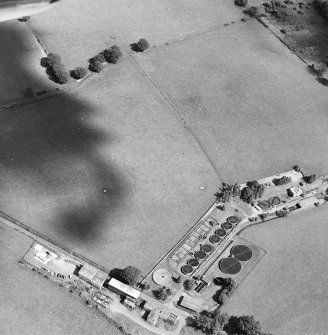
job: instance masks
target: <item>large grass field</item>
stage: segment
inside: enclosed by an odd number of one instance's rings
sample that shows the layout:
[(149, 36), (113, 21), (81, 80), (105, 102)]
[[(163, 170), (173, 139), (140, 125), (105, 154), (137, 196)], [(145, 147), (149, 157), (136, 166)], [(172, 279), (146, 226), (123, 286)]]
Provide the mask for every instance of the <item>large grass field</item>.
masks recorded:
[(67, 291), (30, 270), (20, 267), (18, 262), (32, 244), (32, 240), (1, 223), (0, 226), (0, 241), (1, 255), (0, 259), (1, 275), (0, 295), (1, 299), (0, 306), (1, 312), (0, 314), (1, 334), (24, 335), (52, 335), (65, 334), (70, 335), (79, 334), (88, 335), (92, 334), (103, 335), (108, 334), (117, 335), (121, 334), (118, 330), (109, 324), (106, 320), (99, 316), (92, 310), (83, 305), (82, 301), (78, 298), (74, 296), (70, 296)]
[[(1, 210), (108, 268), (123, 267), (130, 264), (139, 267), (144, 273), (155, 265), (161, 258), (202, 215), (214, 199), (213, 195), (222, 181), (242, 182), (290, 169), (296, 163), (302, 164), (306, 170), (319, 173), (327, 170), (328, 157), (325, 153), (327, 141), (327, 91), (305, 71), (305, 66), (257, 21), (240, 22), (241, 11), (230, 2), (204, 1), (160, 2), (141, 1), (117, 2), (106, 9), (103, 2), (72, 1), (60, 3), (56, 9), (32, 18), (32, 26), (49, 50), (60, 53), (68, 67), (83, 65), (87, 58), (113, 42), (125, 48), (141, 36), (160, 46), (140, 55), (127, 56), (117, 65), (111, 66), (74, 91), (0, 113)], [(14, 55), (18, 73), (26, 50)], [(278, 329), (263, 317), (250, 309), (270, 328)], [(276, 305), (276, 313), (284, 313), (284, 305)], [(42, 82), (31, 70), (30, 79)], [(234, 20), (234, 24), (224, 27), (224, 23)], [(287, 239), (295, 238), (286, 231)], [(148, 20), (142, 19), (146, 11)]]
[(33, 16), (30, 25), (35, 33), (40, 37), (47, 50), (59, 53), (67, 66), (72, 67), (85, 64), (88, 59), (109, 45), (117, 44), (127, 51), (130, 44), (136, 42), (143, 37), (149, 40), (152, 46), (157, 46), (173, 40), (212, 29), (234, 20), (239, 20), (244, 16), (239, 9), (234, 6), (232, 1), (205, 0), (200, 2), (196, 0), (183, 0), (179, 1), (171, 0), (164, 1), (156, 0), (132, 0), (124, 1), (116, 0), (109, 2), (105, 0), (98, 0), (91, 3), (87, 0), (71, 0), (61, 2), (53, 10)]
[(11, 109), (1, 113), (1, 176), (2, 192), (0, 197), (3, 211), (109, 268), (133, 264), (145, 271), (150, 269), (198, 219), (214, 200), (213, 195), (221, 181), (194, 140), (167, 105), (165, 101), (149, 83), (130, 60), (128, 59), (112, 70), (106, 71), (86, 84), (76, 93), (68, 95), (64, 94), (16, 109)]
[(242, 182), (263, 177), (287, 170), (299, 161), (309, 172), (325, 173), (328, 165), (328, 155), (322, 155), (326, 150), (328, 140), (326, 107), (328, 103), (327, 90), (315, 81), (308, 73), (304, 64), (264, 27), (255, 20), (244, 23), (240, 22), (172, 45), (159, 48), (148, 53), (134, 56), (138, 62), (159, 88), (166, 95), (188, 127), (192, 130), (218, 169), (223, 180), (231, 182)]
[(241, 236), (266, 249), (267, 253), (251, 274), (246, 278), (228, 304), (225, 309), (229, 314), (242, 315), (252, 315), (262, 322), (264, 328), (274, 334), (285, 335), (323, 335), (327, 333), (328, 322), (327, 317), (327, 307), (328, 293), (326, 287), (328, 272), (326, 264), (328, 227), (327, 222), (328, 208), (326, 204), (323, 207), (293, 215), (286, 219), (281, 219), (267, 222), (245, 231)]

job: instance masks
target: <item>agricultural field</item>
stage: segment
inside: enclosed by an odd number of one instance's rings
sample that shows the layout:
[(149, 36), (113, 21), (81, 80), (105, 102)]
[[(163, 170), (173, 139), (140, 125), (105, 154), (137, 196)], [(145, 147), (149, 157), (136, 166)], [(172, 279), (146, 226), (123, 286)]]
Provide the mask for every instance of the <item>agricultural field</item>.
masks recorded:
[(200, 2), (196, 0), (185, 0), (179, 1), (169, 0), (164, 2), (157, 0), (130, 0), (126, 1), (114, 0), (109, 3), (105, 0), (101, 0), (91, 3), (87, 0), (72, 0), (59, 3), (53, 10), (36, 15), (31, 19), (30, 26), (42, 42), (46, 49), (50, 52), (55, 52), (61, 55), (65, 64), (70, 68), (77, 66), (84, 66), (88, 59), (112, 44), (116, 44), (125, 50), (129, 50), (129, 45), (144, 37), (149, 40), (152, 46), (158, 46), (165, 43), (216, 28), (231, 21), (237, 21), (245, 15), (230, 1), (207, 0)]
[(137, 61), (151, 79), (173, 105), (189, 129), (193, 132), (216, 167), (223, 180), (229, 182), (242, 182), (263, 177), (287, 170), (299, 161), (309, 171), (324, 173), (328, 165), (328, 156), (319, 154), (325, 152), (328, 139), (326, 107), (328, 103), (327, 91), (309, 75), (303, 63), (293, 54), (267, 29), (255, 20), (244, 22), (240, 22), (169, 46), (156, 49), (151, 52), (134, 56)]
[(1, 256), (0, 260), (1, 272), (1, 283), (0, 290), (1, 302), (0, 307), (1, 311), (0, 318), (2, 334), (22, 335), (40, 335), (47, 334), (51, 335), (66, 334), (80, 334), (86, 335), (93, 334), (102, 335), (109, 334), (117, 335), (121, 334), (118, 330), (109, 324), (106, 320), (99, 316), (92, 310), (83, 305), (80, 299), (70, 295), (67, 291), (33, 272), (18, 265), (18, 260), (22, 258), (32, 243), (31, 239), (0, 223), (0, 240)]
[(263, 323), (263, 328), (275, 334), (288, 335), (306, 335), (310, 334), (325, 335), (328, 326), (327, 313), (327, 302), (328, 296), (326, 288), (326, 280), (328, 273), (326, 265), (326, 250), (328, 231), (326, 220), (328, 213), (327, 204), (321, 207), (293, 215), (287, 218), (271, 221), (251, 228), (242, 233), (242, 237), (264, 248), (267, 253), (251, 274), (246, 278), (224, 309), (229, 314), (241, 315), (246, 314), (252, 315)]

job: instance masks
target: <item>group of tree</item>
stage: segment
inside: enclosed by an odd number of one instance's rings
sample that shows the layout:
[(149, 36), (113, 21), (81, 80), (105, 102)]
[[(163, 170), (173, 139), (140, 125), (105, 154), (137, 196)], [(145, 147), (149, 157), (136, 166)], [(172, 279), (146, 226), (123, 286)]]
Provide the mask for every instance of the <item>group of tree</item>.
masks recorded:
[(230, 185), (226, 183), (222, 183), (222, 185), (219, 190), (215, 195), (218, 201), (223, 203), (228, 202), (230, 201), (232, 197), (240, 197), (241, 193), (241, 190), (240, 185), (237, 184), (237, 183), (233, 185)]
[(229, 318), (228, 314), (221, 314), (219, 310), (217, 309), (212, 312), (204, 311), (192, 317), (188, 317), (186, 321), (188, 326), (200, 331), (208, 335), (219, 335), (220, 333), (224, 334), (223, 329), (227, 325)]
[(57, 54), (53, 53), (49, 53), (46, 57), (41, 58), (41, 63), (40, 61), (41, 66), (45, 67), (48, 75), (51, 80), (59, 84), (64, 84), (68, 82), (69, 78), (69, 74), (66, 70), (61, 60), (61, 57)]
[(115, 45), (111, 46), (111, 47), (104, 50), (95, 56), (89, 59), (89, 70), (93, 72), (99, 73), (103, 68), (103, 63), (107, 63), (116, 64), (118, 61), (122, 56), (123, 55), (119, 47)]
[(162, 287), (161, 287), (158, 289), (153, 291), (153, 295), (158, 299), (165, 301), (171, 294), (172, 296), (172, 292), (170, 288)]
[(237, 288), (237, 284), (234, 279), (230, 278), (220, 278), (220, 281), (221, 289), (217, 291), (213, 298), (218, 304), (218, 305), (223, 306), (229, 299), (235, 291)]
[(133, 43), (130, 45), (132, 50), (136, 52), (143, 52), (149, 48), (149, 43), (145, 38), (141, 38), (137, 43)]
[(283, 210), (278, 210), (275, 212), (277, 217), (286, 217), (288, 216), (290, 212), (286, 209), (281, 209)]
[(207, 335), (219, 335), (223, 334), (236, 335), (272, 335), (262, 331), (262, 327), (260, 322), (256, 321), (253, 316), (229, 316), (225, 313), (222, 315), (218, 309), (212, 312), (204, 311), (192, 317), (187, 317), (187, 326), (192, 327), (197, 330), (201, 331)]
[(287, 184), (291, 182), (291, 178), (286, 176), (282, 176), (281, 178), (274, 178), (272, 181), (275, 186), (278, 186)]
[(259, 184), (259, 182), (255, 180), (256, 181), (253, 181), (247, 182), (246, 186), (241, 190), (240, 198), (247, 203), (252, 203), (255, 199), (260, 198), (261, 198), (263, 194), (265, 189), (265, 185), (263, 184)]

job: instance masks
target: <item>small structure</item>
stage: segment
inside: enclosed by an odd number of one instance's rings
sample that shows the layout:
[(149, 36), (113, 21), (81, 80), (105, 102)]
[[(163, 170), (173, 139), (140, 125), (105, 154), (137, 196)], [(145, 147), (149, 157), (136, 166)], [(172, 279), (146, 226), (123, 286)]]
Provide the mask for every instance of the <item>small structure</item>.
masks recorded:
[(159, 320), (161, 320), (171, 325), (174, 325), (178, 317), (177, 315), (170, 312), (166, 310), (164, 310), (160, 308), (156, 308), (156, 309), (151, 310), (147, 318), (147, 322), (154, 326), (157, 322)]
[(195, 312), (198, 312), (202, 310), (203, 306), (203, 300), (201, 299), (195, 298), (188, 295), (185, 295), (180, 303), (180, 306)]
[(124, 301), (123, 304), (127, 307), (132, 310), (136, 307), (136, 299), (132, 298), (128, 296), (127, 296)]
[(108, 288), (113, 291), (117, 293), (126, 297), (128, 296), (136, 301), (140, 296), (141, 292), (129, 286), (114, 278), (111, 278), (108, 284)]
[(287, 194), (292, 197), (298, 197), (304, 194), (303, 193), (303, 192), (301, 188), (297, 187), (294, 187), (287, 189)]
[(50, 251), (41, 245), (39, 244), (35, 244), (34, 246), (35, 254), (34, 258), (46, 265), (51, 259), (58, 258), (58, 257), (55, 253)]
[(93, 285), (99, 289), (102, 288), (105, 281), (108, 277), (107, 273), (104, 272), (90, 265), (83, 265), (81, 269), (79, 271), (78, 276), (82, 279), (88, 282)]

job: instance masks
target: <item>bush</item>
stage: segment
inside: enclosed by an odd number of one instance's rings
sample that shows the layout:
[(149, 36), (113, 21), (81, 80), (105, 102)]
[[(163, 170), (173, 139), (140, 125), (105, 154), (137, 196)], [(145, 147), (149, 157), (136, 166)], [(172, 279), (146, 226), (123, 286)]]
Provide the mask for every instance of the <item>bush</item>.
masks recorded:
[(223, 306), (229, 299), (227, 295), (222, 293), (221, 293), (218, 298), (217, 301), (219, 305)]
[(82, 67), (78, 67), (75, 69), (70, 71), (70, 73), (71, 77), (78, 80), (79, 79), (81, 79), (86, 76), (87, 72), (88, 71), (84, 68)]
[(282, 176), (281, 178), (275, 178), (272, 180), (273, 184), (277, 186), (286, 184), (291, 182), (291, 178), (286, 176)]
[(188, 279), (184, 281), (183, 286), (186, 291), (188, 291), (192, 290), (195, 286), (195, 282), (192, 280)]
[(93, 63), (97, 61), (97, 62), (104, 63), (106, 62), (106, 60), (103, 54), (101, 53), (100, 53), (95, 56), (89, 59), (89, 63)]
[(292, 168), (297, 172), (301, 172), (302, 170), (302, 166), (298, 165), (296, 165)]
[(122, 56), (123, 55), (119, 47), (115, 45), (103, 51), (103, 53), (105, 60), (109, 63), (116, 64), (117, 62)]
[(90, 63), (89, 66), (89, 70), (93, 72), (98, 73), (102, 71), (103, 70), (103, 66), (101, 62), (97, 61)]
[(29, 22), (30, 20), (30, 16), (25, 16), (23, 17), (18, 19), (18, 21), (23, 22)]
[(133, 51), (138, 52), (142, 52), (148, 49), (149, 47), (149, 43), (146, 39), (142, 38), (138, 41), (138, 42), (131, 45)]
[(234, 3), (236, 6), (242, 7), (246, 7), (248, 3), (248, 0), (235, 0)]
[(262, 333), (262, 329), (261, 324), (257, 321), (255, 320), (253, 316), (241, 316), (239, 317), (235, 316), (231, 316), (225, 329), (227, 328), (228, 332), (232, 334), (249, 335), (261, 335)]
[(316, 174), (311, 174), (313, 175), (307, 176), (304, 177), (304, 181), (309, 184), (313, 183), (317, 178)]
[(158, 299), (165, 301), (172, 293), (172, 291), (168, 288), (160, 288), (154, 291), (153, 292), (154, 296)]
[(53, 53), (49, 53), (46, 57), (41, 58), (41, 59), (40, 63), (42, 67), (50, 67), (56, 64), (61, 64), (61, 57), (57, 54)]
[(289, 215), (289, 211), (287, 210), (278, 210), (280, 211), (276, 211), (277, 218), (278, 217), (287, 217)]

